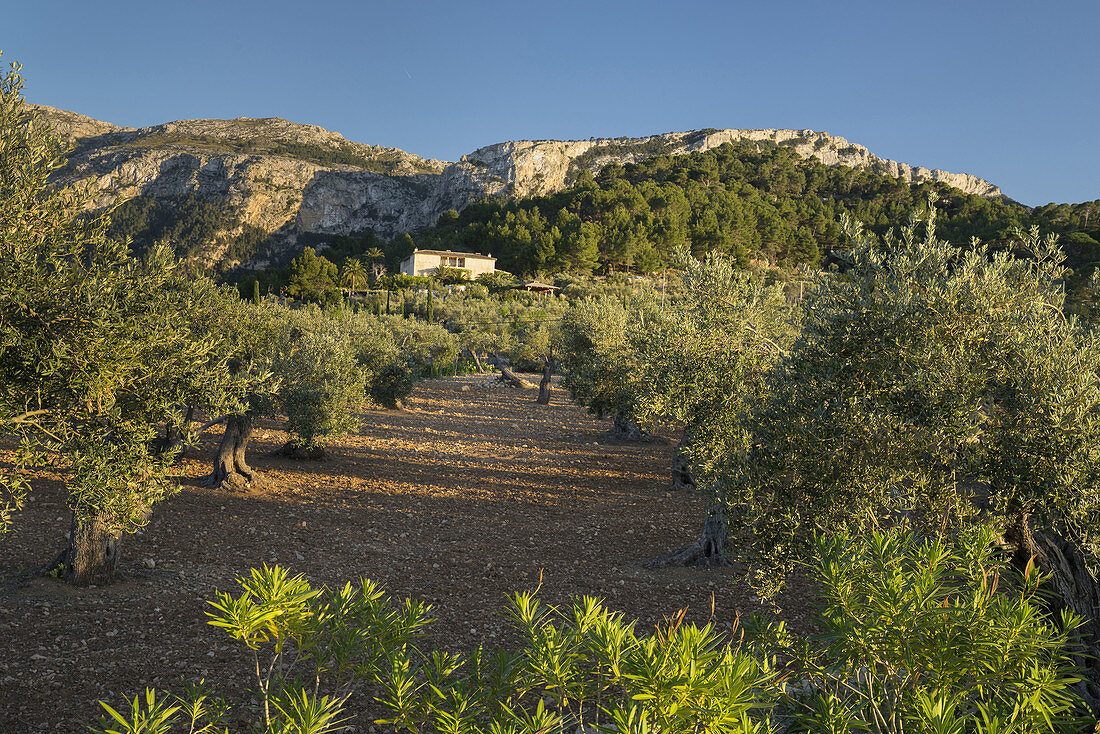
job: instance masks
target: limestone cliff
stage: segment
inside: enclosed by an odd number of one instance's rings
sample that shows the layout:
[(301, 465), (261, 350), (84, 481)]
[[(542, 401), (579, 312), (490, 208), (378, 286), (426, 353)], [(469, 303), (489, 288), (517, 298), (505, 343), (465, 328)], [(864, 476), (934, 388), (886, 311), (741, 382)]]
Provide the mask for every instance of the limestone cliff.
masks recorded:
[(708, 130), (643, 137), (576, 141), (514, 141), (483, 147), (453, 163), (425, 159), (397, 149), (350, 142), (334, 131), (279, 119), (185, 120), (139, 129), (120, 127), (41, 105), (34, 109), (75, 147), (68, 165), (58, 174), (61, 181), (93, 179), (101, 192), (96, 207), (140, 196), (169, 201), (192, 193), (233, 206), (241, 229), (246, 224), (272, 233), (263, 260), (281, 259), (294, 252), (299, 234), (337, 235), (370, 231), (384, 239), (434, 223), (445, 210), (460, 209), (482, 197), (520, 197), (553, 193), (568, 187), (582, 170), (595, 172), (611, 162), (625, 164), (664, 154), (677, 155), (706, 150), (737, 140), (772, 142), (831, 165), (859, 167), (912, 182), (941, 181), (968, 193), (1000, 198), (1000, 189), (979, 177), (923, 168), (880, 158), (846, 139), (810, 130)]
[(842, 165), (897, 177), (908, 182), (941, 181), (967, 193), (993, 198), (1003, 197), (998, 187), (976, 176), (912, 166), (876, 156), (865, 147), (827, 133), (808, 130), (752, 129), (742, 130), (727, 129), (664, 134), (640, 138), (599, 139), (588, 141), (524, 141), (501, 143), (480, 149), (464, 157), (460, 163), (468, 171), (479, 170), (507, 183), (509, 194), (520, 197), (553, 193), (569, 185), (580, 168), (594, 172), (610, 163), (634, 163), (656, 155), (679, 155), (716, 148), (726, 143), (740, 141), (764, 141), (791, 148), (804, 157), (816, 157), (828, 166)]

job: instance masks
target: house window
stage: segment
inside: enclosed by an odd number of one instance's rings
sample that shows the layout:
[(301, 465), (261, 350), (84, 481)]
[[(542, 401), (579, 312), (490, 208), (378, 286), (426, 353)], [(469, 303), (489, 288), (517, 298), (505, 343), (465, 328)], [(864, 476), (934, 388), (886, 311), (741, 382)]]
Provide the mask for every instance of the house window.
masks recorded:
[(455, 268), (465, 268), (465, 258), (448, 256), (443, 258), (444, 262), (444, 266)]

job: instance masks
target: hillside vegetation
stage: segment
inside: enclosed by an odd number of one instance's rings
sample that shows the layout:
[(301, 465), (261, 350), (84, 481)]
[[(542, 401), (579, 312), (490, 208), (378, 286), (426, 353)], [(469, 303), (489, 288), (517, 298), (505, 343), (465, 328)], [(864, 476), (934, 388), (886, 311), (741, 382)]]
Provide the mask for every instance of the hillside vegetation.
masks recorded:
[[(446, 212), (435, 226), (385, 241), (372, 235), (305, 238), (308, 243), (332, 246), (327, 255), (337, 263), (379, 246), (385, 253), (391, 271), (415, 248), (484, 252), (498, 257), (498, 267), (522, 276), (556, 273), (590, 274), (617, 271), (652, 272), (667, 266), (679, 247), (698, 257), (710, 253), (727, 255), (743, 269), (752, 264), (790, 269), (819, 266), (830, 252), (845, 250), (848, 245), (839, 221), (849, 215), (880, 235), (918, 215), (934, 195), (940, 233), (952, 241), (966, 242), (975, 237), (996, 247), (1008, 247), (1016, 231), (1038, 226), (1042, 232), (1057, 234), (1073, 268), (1089, 272), (1100, 259), (1100, 200), (1077, 204), (1050, 204), (1033, 210), (1006, 199), (996, 200), (962, 192), (940, 182), (910, 184), (894, 177), (842, 166), (830, 167), (783, 146), (765, 142), (744, 142), (681, 156), (659, 156), (638, 164), (605, 166), (595, 177), (583, 171), (571, 187), (557, 194), (516, 200), (482, 199), (460, 212)], [(261, 276), (266, 283), (278, 282), (278, 276)]]
[(964, 242), (975, 236), (992, 243), (1006, 243), (1015, 229), (1038, 225), (1043, 231), (1059, 233), (1073, 264), (1092, 265), (1100, 256), (1100, 200), (1076, 205), (1054, 204), (1032, 210), (1009, 200), (996, 201), (931, 182), (912, 185), (894, 177), (841, 166), (831, 167), (781, 146), (765, 142), (743, 142), (682, 156), (659, 156), (637, 164), (605, 166), (595, 177), (581, 172), (573, 186), (559, 194), (510, 202), (482, 200), (455, 216), (443, 216), (437, 226), (412, 234), (416, 247), (490, 252), (499, 258), (501, 267), (517, 273), (610, 270), (654, 271), (666, 265), (675, 249), (686, 246), (695, 256), (713, 252), (730, 256), (743, 268), (753, 260), (786, 267), (817, 265), (828, 251), (847, 247), (839, 222), (846, 213), (879, 233), (908, 220), (925, 206), (930, 193), (936, 193), (940, 232), (953, 241)]

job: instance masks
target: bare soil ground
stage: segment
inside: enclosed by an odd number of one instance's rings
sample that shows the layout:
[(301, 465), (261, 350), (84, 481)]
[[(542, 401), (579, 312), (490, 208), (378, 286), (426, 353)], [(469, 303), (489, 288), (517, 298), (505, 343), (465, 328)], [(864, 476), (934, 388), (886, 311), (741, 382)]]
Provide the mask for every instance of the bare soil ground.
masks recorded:
[[(477, 375), (421, 382), (402, 411), (365, 411), (362, 432), (336, 443), (325, 460), (300, 462), (272, 455), (288, 438), (274, 423), (262, 423), (251, 444), (250, 463), (264, 474), (264, 489), (247, 495), (200, 488), (197, 480), (207, 473), (219, 436), (213, 432), (178, 465), (182, 492), (157, 507), (153, 519), (140, 534), (123, 538), (120, 582), (105, 588), (71, 588), (47, 578), (27, 578), (26, 571), (48, 562), (61, 549), (68, 523), (62, 479), (45, 475), (12, 532), (0, 537), (0, 732), (83, 732), (99, 717), (99, 699), (116, 705), (148, 686), (182, 692), (182, 681), (204, 679), (222, 693), (248, 696), (251, 660), (226, 634), (206, 624), (204, 609), (216, 590), (236, 590), (235, 578), (257, 564), (278, 563), (307, 575), (314, 584), (340, 585), (364, 576), (381, 582), (394, 598), (415, 597), (434, 605), (431, 644), (454, 650), (508, 641), (507, 625), (500, 612), (506, 592), (534, 588), (542, 577), (541, 599), (554, 605), (580, 594), (599, 595), (647, 629), (686, 606), (688, 622), (714, 621), (728, 628), (737, 615), (762, 608), (733, 570), (644, 569), (642, 563), (694, 539), (702, 523), (703, 497), (668, 491), (673, 443), (618, 444), (605, 440), (609, 424), (584, 413), (556, 386), (549, 406), (535, 404), (536, 391), (486, 386), (487, 377)], [(366, 695), (348, 702), (356, 731), (369, 731), (377, 712)], [(794, 591), (785, 606), (796, 615), (806, 601)]]

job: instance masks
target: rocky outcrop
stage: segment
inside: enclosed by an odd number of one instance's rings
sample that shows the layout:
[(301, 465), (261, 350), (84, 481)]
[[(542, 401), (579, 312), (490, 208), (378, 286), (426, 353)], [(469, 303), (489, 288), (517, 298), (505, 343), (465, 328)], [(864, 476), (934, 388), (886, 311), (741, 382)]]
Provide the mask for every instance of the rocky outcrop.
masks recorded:
[(754, 129), (743, 130), (727, 129), (666, 134), (640, 138), (599, 139), (588, 141), (524, 141), (501, 143), (480, 149), (462, 158), (460, 164), (492, 175), (506, 182), (509, 193), (519, 197), (554, 193), (569, 185), (580, 168), (594, 172), (610, 163), (635, 163), (656, 155), (679, 155), (716, 148), (726, 143), (742, 141), (768, 142), (790, 148), (804, 157), (815, 157), (828, 166), (842, 165), (897, 177), (908, 182), (941, 181), (968, 193), (993, 198), (1003, 197), (998, 187), (976, 176), (912, 166), (876, 156), (865, 147), (827, 133), (808, 130)]
[(299, 234), (338, 234), (371, 232), (383, 239), (433, 224), (447, 209), (459, 210), (479, 198), (542, 195), (564, 190), (584, 170), (595, 172), (609, 163), (628, 164), (657, 155), (679, 155), (712, 149), (729, 142), (754, 141), (774, 143), (829, 165), (846, 165), (915, 182), (942, 181), (965, 192), (988, 197), (1001, 197), (999, 188), (975, 176), (928, 169), (879, 158), (864, 147), (826, 133), (807, 130), (709, 130), (644, 137), (574, 141), (511, 141), (481, 148), (453, 163), (421, 158), (398, 149), (350, 142), (336, 132), (279, 119), (185, 120), (139, 129), (121, 127), (45, 106), (33, 107), (65, 139), (76, 146), (67, 166), (58, 173), (60, 181), (93, 180), (101, 193), (94, 206), (100, 207), (142, 195), (168, 201), (194, 192), (203, 197), (221, 200), (235, 208), (240, 227), (248, 225), (272, 232), (268, 257), (279, 259), (295, 252)]
[(115, 132), (135, 130), (132, 128), (124, 127), (105, 122), (83, 115), (43, 105), (27, 105), (28, 108), (37, 114), (48, 123), (55, 133), (67, 145), (71, 147), (83, 140)]
[(985, 180), (970, 174), (952, 173), (938, 169), (928, 169), (878, 157), (861, 145), (850, 143), (844, 138), (810, 130), (763, 130), (721, 130), (708, 133), (701, 140), (684, 146), (684, 152), (715, 148), (725, 143), (741, 140), (774, 142), (779, 145), (788, 146), (804, 157), (815, 157), (828, 166), (842, 165), (854, 168), (865, 169), (878, 174), (894, 176), (911, 183), (930, 181), (942, 182), (968, 193), (990, 198), (1000, 198), (1004, 196), (998, 187)]

